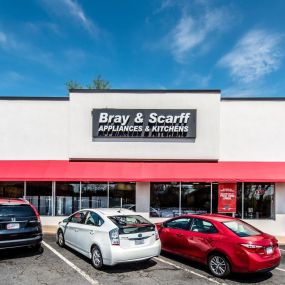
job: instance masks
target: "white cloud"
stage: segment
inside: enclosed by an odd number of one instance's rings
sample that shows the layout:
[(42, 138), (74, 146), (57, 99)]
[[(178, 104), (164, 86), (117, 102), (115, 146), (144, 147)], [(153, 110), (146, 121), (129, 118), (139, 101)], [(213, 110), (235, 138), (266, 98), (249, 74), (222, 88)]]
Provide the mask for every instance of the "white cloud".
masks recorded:
[(248, 83), (259, 80), (268, 74), (279, 69), (281, 62), (282, 54), (280, 50), (280, 45), (282, 37), (280, 34), (276, 33), (268, 32), (264, 30), (251, 30), (243, 37), (239, 41), (233, 49), (233, 50), (220, 59), (219, 65), (229, 69), (232, 77), (236, 80), (244, 83)]
[(25, 82), (27, 78), (25, 77), (21, 74), (13, 70), (8, 70), (0, 73), (1, 80), (0, 82), (0, 86), (1, 88), (5, 88), (21, 84), (24, 80)]
[(64, 16), (66, 17), (70, 17), (82, 25), (83, 28), (93, 35), (96, 35), (99, 31), (98, 27), (96, 27), (92, 20), (88, 17), (86, 15), (83, 9), (76, 1), (72, 0), (42, 0), (42, 3), (54, 14), (60, 17)]
[(6, 44), (7, 40), (6, 34), (4, 34), (4, 33), (0, 31), (0, 44), (2, 45)]
[(170, 49), (175, 59), (179, 62), (183, 62), (186, 56), (195, 48), (200, 47), (205, 44), (209, 36), (217, 34), (219, 32), (225, 31), (229, 26), (229, 20), (231, 17), (227, 9), (225, 8), (207, 9), (206, 13), (201, 13), (201, 16), (199, 18), (195, 18), (189, 14), (183, 15), (177, 24), (172, 30), (168, 36), (167, 39), (170, 44)]

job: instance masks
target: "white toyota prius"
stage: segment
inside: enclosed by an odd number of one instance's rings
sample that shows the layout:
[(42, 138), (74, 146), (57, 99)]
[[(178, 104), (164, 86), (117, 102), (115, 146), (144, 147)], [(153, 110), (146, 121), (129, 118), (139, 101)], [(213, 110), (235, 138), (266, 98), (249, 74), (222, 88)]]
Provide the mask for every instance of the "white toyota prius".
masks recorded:
[(104, 265), (114, 265), (120, 263), (147, 260), (160, 254), (161, 248), (161, 244), (156, 226), (141, 216), (136, 214), (132, 211), (125, 209), (102, 208), (98, 209), (84, 209), (76, 212), (59, 223), (59, 227), (57, 231), (57, 242), (62, 248), (66, 245), (86, 256), (91, 259), (93, 265), (96, 269), (100, 269)]

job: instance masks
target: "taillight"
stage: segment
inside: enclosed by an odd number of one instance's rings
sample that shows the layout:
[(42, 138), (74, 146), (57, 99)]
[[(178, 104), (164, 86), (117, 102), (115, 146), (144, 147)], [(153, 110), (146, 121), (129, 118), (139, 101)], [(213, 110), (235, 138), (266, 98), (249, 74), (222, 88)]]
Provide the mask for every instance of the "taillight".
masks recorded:
[(41, 221), (40, 220), (40, 216), (35, 206), (31, 204), (30, 205), (34, 211), (36, 216), (37, 221), (40, 223)]
[(119, 231), (116, 227), (115, 229), (111, 230), (109, 233), (110, 240), (112, 245), (120, 245), (119, 235)]
[(159, 239), (159, 235), (156, 225), (155, 227), (155, 239), (158, 240)]
[(240, 245), (247, 249), (247, 251), (254, 253), (264, 254), (264, 247), (260, 245), (250, 244), (242, 244)]

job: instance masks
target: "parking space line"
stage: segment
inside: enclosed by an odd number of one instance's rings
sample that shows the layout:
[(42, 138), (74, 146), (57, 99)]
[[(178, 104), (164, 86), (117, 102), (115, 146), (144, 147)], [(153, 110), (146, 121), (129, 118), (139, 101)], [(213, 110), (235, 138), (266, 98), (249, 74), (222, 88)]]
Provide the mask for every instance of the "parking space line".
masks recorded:
[(208, 277), (196, 272), (183, 267), (176, 264), (163, 259), (160, 257), (155, 257), (154, 259), (161, 262), (172, 266), (176, 268), (192, 274), (204, 279), (205, 279), (211, 282), (222, 285), (226, 285), (226, 283), (220, 282), (214, 279)]
[(93, 279), (85, 272), (79, 268), (74, 264), (71, 262), (56, 250), (48, 244), (46, 242), (42, 241), (42, 244), (50, 250), (67, 264), (73, 269), (79, 273), (83, 278), (87, 280), (90, 284), (95, 285), (99, 285), (99, 282), (97, 280)]
[(277, 267), (278, 268), (274, 268), (280, 271), (285, 272), (285, 269), (284, 269)]
[(285, 250), (283, 249), (278, 248), (280, 249), (278, 250), (285, 252)]

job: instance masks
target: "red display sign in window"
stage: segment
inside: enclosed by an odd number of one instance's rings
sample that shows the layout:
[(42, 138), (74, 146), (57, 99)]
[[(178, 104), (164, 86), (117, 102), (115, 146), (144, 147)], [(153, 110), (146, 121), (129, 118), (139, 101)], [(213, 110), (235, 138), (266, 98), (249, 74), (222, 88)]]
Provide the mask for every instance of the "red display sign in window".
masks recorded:
[(218, 212), (221, 213), (236, 213), (237, 192), (237, 184), (235, 183), (222, 183), (218, 185)]

